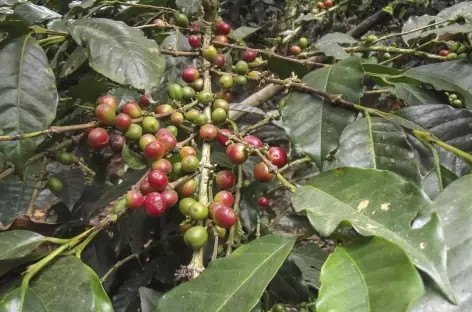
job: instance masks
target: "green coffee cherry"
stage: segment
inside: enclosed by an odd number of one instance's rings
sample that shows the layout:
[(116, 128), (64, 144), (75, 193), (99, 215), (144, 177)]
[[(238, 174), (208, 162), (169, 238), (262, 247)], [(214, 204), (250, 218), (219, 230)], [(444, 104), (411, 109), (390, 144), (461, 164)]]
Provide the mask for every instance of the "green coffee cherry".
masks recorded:
[(446, 60), (450, 61), (455, 60), (457, 60), (458, 56), (456, 53), (450, 53), (446, 58)]

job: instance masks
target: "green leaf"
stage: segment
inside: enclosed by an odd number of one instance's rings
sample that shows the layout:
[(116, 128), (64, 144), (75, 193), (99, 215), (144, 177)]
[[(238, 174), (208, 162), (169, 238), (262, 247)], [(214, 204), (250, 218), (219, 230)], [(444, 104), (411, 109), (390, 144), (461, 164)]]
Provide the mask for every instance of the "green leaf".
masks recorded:
[(449, 35), (453, 35), (462, 33), (463, 34), (468, 33), (472, 31), (472, 25), (470, 24), (463, 24), (465, 25), (457, 24), (452, 24), (443, 27), (437, 28), (432, 29), (424, 32), (417, 33), (416, 37), (420, 37), (421, 38), (434, 34), (437, 36)]
[(191, 15), (199, 10), (202, 3), (202, 0), (176, 0), (176, 5), (179, 10), (183, 13), (187, 15)]
[(323, 43), (321, 44), (317, 44), (317, 46), (318, 50), (325, 54), (327, 56), (331, 56), (335, 58), (336, 59), (345, 59), (347, 58), (351, 55), (345, 52), (343, 47), (336, 43)]
[(442, 188), (439, 184), (440, 183), (438, 174), (435, 169), (431, 171), (423, 178), (423, 189), (430, 199), (434, 199), (441, 193), (442, 189), (446, 187), (453, 182), (459, 178), (456, 175), (444, 167), (440, 165), (440, 175), (442, 184)]
[[(320, 168), (324, 158), (337, 148), (339, 139), (344, 128), (355, 119), (356, 112), (334, 105), (322, 97), (308, 93), (296, 92), (291, 92), (287, 98), (281, 112), (285, 129), (292, 142), (306, 154), (310, 156)], [(358, 103), (363, 91), (362, 82), (364, 72), (358, 57), (350, 57), (332, 66), (314, 71), (303, 78), (303, 82), (311, 87), (334, 94), (343, 94), (347, 100)]]
[(87, 60), (86, 50), (82, 47), (81, 46), (77, 46), (69, 56), (63, 66), (61, 67), (61, 71), (59, 76), (60, 78), (64, 78), (73, 73)]
[(318, 311), (329, 311), (346, 312), (356, 311), (401, 312), (408, 311), (410, 306), (424, 293), (424, 289), (422, 279), (410, 260), (400, 247), (380, 237), (374, 237), (365, 242), (337, 248), (329, 257), (322, 269), (321, 280), (322, 284), (316, 306)]
[(15, 15), (26, 22), (31, 25), (53, 19), (58, 19), (63, 16), (43, 6), (37, 5), (28, 2), (17, 5), (14, 9)]
[(333, 43), (344, 44), (350, 44), (357, 43), (358, 41), (349, 35), (344, 33), (334, 32), (335, 33), (330, 33), (320, 38), (316, 43), (316, 45), (321, 44)]
[(269, 70), (273, 72), (278, 75), (281, 79), (285, 79), (291, 77), (293, 73), (299, 77), (302, 77), (306, 75), (310, 72), (309, 68), (301, 64), (278, 58), (270, 57), (267, 64)]
[(23, 309), (20, 309), (21, 300), (20, 289), (19, 287), (7, 293), (0, 295), (0, 305), (5, 312), (44, 312), (61, 311), (88, 312), (93, 311), (112, 312), (113, 310), (111, 303), (104, 290), (97, 275), (77, 257), (73, 256), (66, 256), (56, 260), (41, 270), (37, 276), (33, 278), (27, 290), (27, 295), (23, 303)]
[(340, 168), (323, 173), (311, 180), (303, 187), (297, 190), (292, 197), (293, 206), (297, 212), (305, 211), (313, 227), (323, 236), (330, 236), (343, 221), (348, 221), (362, 236), (380, 236), (402, 247), (415, 265), (429, 275), (449, 298), (453, 301), (453, 295), (446, 271), (445, 246), (442, 232), (437, 215), (434, 213), (430, 222), (421, 228), (412, 228), (411, 223), (423, 206), (429, 203), (427, 196), (412, 183), (391, 172), (372, 169), (346, 168)]
[(325, 164), (324, 169), (332, 169), (340, 167), (348, 167), (369, 168), (387, 170), (394, 172), (415, 183), (416, 185), (421, 186), (422, 178), (418, 165), (419, 161), (415, 155), (413, 148), (408, 142), (406, 134), (401, 126), (391, 121), (381, 118), (372, 118), (366, 115), (366, 118), (355, 121), (346, 127), (341, 136), (338, 150), (336, 152), (332, 161)]
[(122, 151), (122, 157), (125, 163), (131, 168), (136, 170), (140, 170), (146, 168), (147, 166), (144, 157), (132, 151), (125, 145), (124, 144)]
[(246, 245), (240, 247), (228, 257), (214, 261), (201, 273), (199, 277), (189, 282), (180, 285), (164, 295), (157, 305), (157, 312), (177, 311), (212, 312), (224, 311), (243, 312), (250, 311), (258, 302), (265, 288), (280, 267), (292, 248), (295, 240), (289, 237), (274, 235), (268, 235), (257, 239)]
[(437, 96), (435, 96), (435, 91), (428, 91), (423, 89), (423, 88), (406, 83), (395, 83), (395, 92), (398, 97), (406, 102), (410, 106), (424, 105), (435, 104), (441, 104), (444, 102)]
[(230, 32), (229, 37), (230, 37), (236, 40), (240, 40), (245, 38), (259, 30), (261, 27), (256, 28), (247, 26), (242, 26)]
[(142, 288), (139, 288), (139, 292), (141, 304), (141, 311), (144, 312), (154, 312), (155, 308), (162, 297), (163, 293), (158, 292), (152, 289), (144, 287), (140, 287)]
[(453, 61), (433, 64), (416, 67), (409, 70), (404, 73), (403, 76), (415, 79), (425, 83), (429, 83), (437, 90), (453, 91), (459, 94), (463, 97), (465, 106), (472, 109), (472, 85), (467, 82), (471, 79), (472, 64), (465, 60), (461, 60), (459, 61)]
[(447, 259), (448, 274), (451, 281), (454, 292), (457, 296), (457, 306), (450, 303), (430, 285), (427, 289), (426, 295), (417, 302), (411, 311), (416, 312), (463, 312), (472, 310), (472, 302), (470, 298), (472, 286), (472, 259), (470, 256), (470, 252), (472, 233), (472, 194), (470, 191), (472, 187), (472, 175), (467, 175), (454, 182), (445, 189), (435, 200), (429, 209), (437, 212), (439, 216), (441, 224), (444, 230), (445, 239), (448, 246)]
[(468, 13), (472, 12), (472, 2), (468, 1), (464, 1), (452, 6), (448, 7), (437, 14), (435, 22), (439, 22), (447, 20), (450, 18), (455, 18), (459, 15), (464, 15)]
[(121, 84), (130, 85), (137, 89), (150, 89), (159, 85), (165, 67), (164, 58), (161, 54), (156, 42), (148, 39), (144, 36), (142, 31), (128, 26), (122, 22), (99, 18), (86, 18), (77, 21), (71, 24), (70, 29), (71, 35), (78, 44), (86, 48), (90, 66), (96, 71), (110, 79)]
[(297, 304), (301, 302), (306, 302), (311, 298), (308, 284), (303, 279), (302, 273), (300, 269), (290, 257), (285, 260), (282, 266), (269, 284), (268, 289), (270, 295), (275, 297), (277, 302), (284, 303)]
[(83, 191), (85, 187), (85, 176), (82, 170), (78, 168), (73, 168), (71, 169), (65, 170), (59, 173), (56, 177), (60, 179), (63, 184), (63, 190), (58, 194), (55, 195), (71, 210), (75, 204), (80, 198)]
[[(0, 86), (0, 96), (2, 100), (0, 104), (0, 114), (5, 117), (0, 118), (0, 135), (16, 135), (43, 130), (48, 128), (54, 119), (58, 101), (58, 94), (56, 88), (54, 74), (49, 66), (47, 57), (45, 53), (30, 35), (4, 40), (0, 43), (0, 64), (2, 64)], [(25, 161), (33, 154), (36, 147), (44, 140), (46, 136), (38, 136), (33, 138), (0, 143), (0, 151), (6, 155), (6, 159), (14, 163), (17, 170), (22, 171)]]
[(116, 88), (109, 90), (108, 94), (109, 94), (113, 95), (116, 99), (118, 103), (118, 109), (121, 109), (123, 105), (127, 103), (129, 101), (137, 101), (138, 97), (139, 97), (139, 93), (134, 89), (123, 88), (119, 87), (120, 88)]
[[(402, 28), (402, 33), (410, 31), (414, 29), (420, 28), (430, 24), (436, 18), (433, 16), (428, 15), (425, 15), (421, 16), (411, 16), (404, 24)], [(421, 32), (413, 32), (408, 34), (402, 35), (403, 40), (408, 46), (408, 41), (412, 39), (417, 38), (420, 33)]]
[(320, 248), (316, 243), (310, 243), (303, 246), (293, 248), (289, 258), (293, 260), (300, 269), (303, 275), (304, 280), (313, 287), (318, 288), (320, 287), (320, 280), (319, 280), (322, 267), (328, 257), (328, 253)]

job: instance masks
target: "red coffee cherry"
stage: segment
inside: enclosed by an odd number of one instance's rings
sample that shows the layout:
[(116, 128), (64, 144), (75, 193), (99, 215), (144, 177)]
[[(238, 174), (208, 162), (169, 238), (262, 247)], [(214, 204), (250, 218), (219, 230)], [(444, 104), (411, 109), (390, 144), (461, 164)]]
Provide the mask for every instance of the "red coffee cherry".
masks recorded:
[(217, 225), (223, 228), (229, 228), (235, 224), (237, 220), (237, 216), (235, 212), (230, 208), (226, 206), (222, 206), (221, 208), (217, 209), (214, 215), (214, 220)]
[(189, 45), (193, 48), (196, 49), (200, 47), (201, 47), (201, 38), (199, 36), (195, 35), (190, 35), (188, 38)]
[(161, 142), (157, 141), (154, 141), (147, 144), (144, 149), (144, 156), (150, 160), (155, 161), (162, 158), (165, 154), (165, 147)]
[(185, 82), (190, 83), (191, 83), (198, 79), (199, 75), (198, 71), (197, 69), (192, 67), (187, 67), (189, 68), (185, 68), (182, 75), (182, 78)]
[(245, 146), (243, 144), (239, 143), (233, 143), (227, 147), (226, 152), (227, 157), (235, 164), (241, 164), (245, 162), (247, 160), (248, 156), (245, 150)]
[(228, 35), (230, 33), (231, 29), (230, 25), (222, 21), (221, 21), (216, 24), (218, 32), (223, 35)]
[(227, 37), (228, 36), (222, 35), (217, 35), (214, 39), (215, 42), (219, 42), (227, 44), (228, 42), (229, 44), (229, 41)]
[(195, 192), (197, 188), (198, 183), (196, 179), (189, 179), (183, 183), (178, 187), (179, 193), (184, 197), (192, 197)]
[(166, 201), (163, 195), (159, 193), (155, 192), (153, 192), (146, 195), (144, 203), (146, 211), (149, 216), (159, 216), (164, 213), (167, 207), (166, 206)]
[(101, 149), (108, 145), (109, 141), (109, 137), (108, 133), (105, 129), (101, 128), (94, 128), (89, 134), (87, 140), (88, 138), (88, 145), (94, 149)]
[(147, 107), (150, 106), (151, 102), (150, 98), (148, 96), (144, 95), (140, 95), (138, 99), (139, 104), (143, 107)]
[(164, 171), (158, 170), (151, 170), (151, 171), (148, 176), (148, 180), (151, 186), (152, 187), (158, 191), (163, 192), (166, 188), (168, 183), (168, 179), (167, 175)]
[(116, 117), (115, 109), (112, 106), (104, 104), (102, 104), (97, 106), (95, 110), (95, 114), (98, 120), (102, 123), (106, 125), (111, 125), (115, 121)]
[(268, 206), (269, 204), (269, 199), (266, 197), (262, 196), (258, 198), (258, 202), (259, 206), (264, 207)]
[(333, 1), (331, 0), (327, 0), (324, 2), (324, 6), (327, 8), (331, 8), (333, 5)]
[(126, 196), (126, 206), (131, 209), (137, 209), (143, 206), (145, 198), (139, 193), (135, 191), (129, 191)]
[(167, 154), (171, 152), (176, 146), (177, 145), (177, 141), (175, 137), (171, 134), (165, 134), (163, 135), (156, 135), (158, 142), (160, 142), (165, 148), (165, 154)]
[(145, 182), (144, 180), (140, 187), (140, 193), (144, 195), (144, 196), (149, 194), (150, 193), (158, 191), (153, 187), (152, 187), (147, 178), (146, 178)]
[(137, 118), (141, 117), (142, 110), (140, 106), (135, 102), (134, 101), (130, 101), (123, 105), (122, 109), (122, 113), (124, 113), (128, 115), (132, 118)]
[(220, 54), (218, 54), (215, 59), (214, 64), (219, 68), (225, 67), (224, 66), (226, 62), (226, 57), (224, 55)]
[(265, 163), (263, 162), (259, 162), (254, 168), (254, 177), (257, 181), (264, 182), (268, 182), (273, 179), (273, 175), (274, 174), (270, 173), (269, 169)]
[(214, 218), (216, 211), (222, 207), (226, 207), (226, 206), (220, 203), (218, 203), (214, 202), (210, 204), (208, 208), (209, 208), (209, 213), (212, 218)]
[(318, 2), (317, 4), (317, 8), (321, 10), (325, 8), (325, 4), (322, 2)]
[(132, 123), (132, 119), (129, 115), (122, 113), (121, 113), (117, 115), (115, 121), (115, 128), (123, 132), (127, 130), (128, 130)]
[(444, 56), (444, 57), (448, 56), (450, 52), (449, 51), (449, 50), (444, 49), (439, 52), (440, 56)]
[(214, 139), (215, 139), (218, 134), (218, 130), (217, 129), (214, 125), (210, 124), (204, 124), (200, 129), (200, 138), (205, 141), (210, 141)]
[(226, 142), (230, 139), (225, 135), (232, 135), (233, 133), (231, 130), (227, 129), (221, 129), (221, 132), (219, 132), (216, 138), (217, 142), (224, 146), (226, 146)]
[(162, 195), (165, 199), (166, 203), (166, 207), (168, 208), (172, 207), (176, 204), (178, 200), (178, 196), (177, 192), (170, 188), (168, 188), (161, 193)]
[(292, 55), (297, 55), (301, 53), (301, 48), (299, 46), (295, 45), (294, 45), (290, 47), (289, 52)]
[(257, 57), (257, 52), (255, 50), (251, 49), (248, 49), (244, 51), (243, 56), (243, 60), (247, 62), (253, 62)]
[(190, 26), (191, 30), (194, 32), (198, 32), (200, 29), (200, 25), (196, 23), (192, 23)]
[[(245, 136), (243, 139), (250, 147), (255, 148), (260, 148), (263, 146), (263, 142), (257, 137), (256, 136), (248, 135), (249, 136)], [(256, 153), (254, 152), (250, 154), (252, 155), (256, 155)]]
[(113, 95), (108, 94), (99, 98), (97, 102), (97, 105), (107, 105), (111, 106), (116, 112), (118, 105), (118, 103), (116, 99)]
[(218, 192), (214, 197), (214, 202), (222, 204), (229, 207), (233, 206), (234, 202), (234, 196), (229, 192), (225, 190)]
[(126, 139), (123, 135), (116, 133), (114, 133), (109, 136), (109, 144), (112, 151), (117, 152), (121, 152), (123, 148), (123, 147), (126, 143)]
[(285, 151), (285, 150), (280, 147), (271, 147), (268, 151), (267, 158), (276, 166), (280, 168), (286, 165), (287, 161), (287, 155)]
[(222, 170), (221, 172), (220, 170), (216, 176), (216, 183), (220, 188), (224, 189), (228, 189), (234, 186), (235, 184), (235, 177), (231, 172), (226, 170)]

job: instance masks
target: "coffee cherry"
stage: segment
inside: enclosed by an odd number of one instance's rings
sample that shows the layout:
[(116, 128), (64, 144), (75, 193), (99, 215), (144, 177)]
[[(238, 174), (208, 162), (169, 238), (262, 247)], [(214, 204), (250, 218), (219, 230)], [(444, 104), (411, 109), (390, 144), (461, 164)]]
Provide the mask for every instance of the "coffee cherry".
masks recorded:
[(261, 78), (262, 73), (258, 71), (250, 71), (247, 75), (248, 78), (259, 79)]
[(166, 127), (172, 134), (173, 137), (177, 137), (178, 133), (178, 131), (177, 127), (173, 126), (174, 125), (170, 125)]
[(228, 89), (232, 88), (232, 87), (234, 83), (233, 78), (231, 74), (226, 74), (222, 76), (221, 76), (219, 80), (219, 84), (222, 89)]
[(158, 191), (156, 189), (152, 187), (147, 178), (146, 178), (145, 182), (144, 180), (140, 187), (140, 193), (144, 195), (144, 196), (150, 193)]
[(116, 99), (113, 95), (108, 94), (99, 98), (97, 102), (97, 105), (108, 105), (112, 107), (114, 111), (116, 111), (118, 106), (118, 103)]
[(216, 26), (219, 33), (223, 35), (228, 35), (230, 33), (231, 29), (230, 25), (226, 23), (221, 21), (222, 22), (218, 22)]
[(157, 106), (155, 110), (155, 113), (160, 115), (163, 114), (170, 114), (173, 110), (172, 106), (168, 104), (164, 104)]
[(304, 49), (308, 46), (308, 42), (307, 38), (303, 37), (302, 36), (299, 40), (298, 44), (300, 47), (300, 48)]
[(234, 79), (235, 84), (242, 86), (246, 85), (247, 81), (247, 80), (246, 76), (242, 75), (237, 75)]
[(150, 106), (151, 102), (151, 100), (145, 95), (140, 95), (138, 98), (138, 100), (139, 104), (143, 107), (147, 107)]
[(181, 162), (174, 162), (172, 166), (172, 176), (177, 178), (182, 176), (183, 174), (182, 166)]
[(171, 99), (175, 100), (179, 101), (178, 100), (182, 99), (183, 95), (183, 91), (181, 86), (178, 84), (170, 84), (168, 87), (168, 94)]
[(151, 186), (157, 190), (158, 191), (164, 191), (168, 183), (168, 178), (165, 172), (160, 170), (151, 170), (149, 174), (148, 175), (148, 180)]
[(109, 141), (109, 137), (108, 133), (105, 129), (101, 128), (94, 128), (89, 134), (87, 139), (88, 141), (88, 145), (94, 149), (101, 149), (108, 145)]
[(126, 143), (126, 140), (124, 136), (120, 134), (116, 133), (114, 133), (110, 135), (109, 140), (109, 144), (112, 151), (117, 152), (121, 152), (123, 148), (123, 147)]
[(195, 121), (196, 117), (200, 115), (200, 111), (199, 111), (196, 109), (191, 109), (185, 113), (185, 119), (189, 121)]
[(216, 127), (214, 125), (210, 124), (204, 124), (200, 129), (200, 138), (205, 141), (210, 141), (216, 138), (218, 131)]
[(190, 26), (192, 32), (196, 32), (200, 31), (200, 25), (197, 23), (192, 23)]
[(214, 225), (213, 227), (217, 233), (218, 237), (224, 239), (226, 235), (226, 229), (223, 228), (218, 226), (219, 225)]
[(115, 121), (116, 117), (115, 109), (112, 106), (104, 104), (102, 104), (97, 106), (95, 110), (95, 114), (98, 120), (102, 123), (106, 125), (111, 125)]
[(197, 125), (202, 126), (208, 123), (208, 117), (204, 114), (199, 114), (195, 119), (194, 121)]
[(227, 44), (229, 41), (227, 37), (228, 36), (222, 35), (217, 35), (214, 39), (215, 42), (219, 42)]
[(171, 114), (170, 119), (171, 124), (175, 126), (180, 126), (184, 121), (184, 117), (182, 113), (178, 112), (175, 112)]
[(463, 102), (459, 99), (455, 99), (457, 100), (453, 100), (451, 104), (456, 107), (463, 107)]
[(214, 216), (214, 220), (217, 225), (223, 228), (229, 228), (235, 224), (237, 220), (237, 216), (233, 209), (230, 208), (226, 206), (223, 206), (215, 212)]
[(206, 243), (208, 239), (208, 234), (206, 230), (203, 226), (197, 225), (187, 230), (184, 235), (184, 242), (192, 248), (192, 249), (197, 250), (202, 248)]
[(168, 208), (172, 207), (177, 203), (178, 199), (178, 194), (172, 189), (168, 188), (161, 193), (161, 194), (165, 199), (166, 204), (166, 208)]
[(213, 46), (208, 46), (204, 48), (202, 52), (202, 56), (208, 61), (212, 63), (213, 62), (215, 61), (217, 55), (217, 51), (215, 47)]
[(214, 202), (209, 205), (209, 213), (212, 218), (213, 218), (217, 210), (221, 208), (222, 207), (226, 207), (223, 204)]
[(228, 189), (234, 186), (235, 182), (235, 177), (231, 172), (226, 170), (223, 170), (218, 172), (215, 179), (218, 186), (223, 189)]
[(164, 213), (167, 207), (166, 206), (166, 201), (163, 195), (157, 192), (153, 192), (146, 195), (145, 199), (144, 204), (146, 211), (149, 216), (159, 216)]
[(151, 134), (145, 134), (139, 138), (139, 146), (143, 152), (145, 148), (148, 144), (157, 140), (155, 136)]
[(218, 124), (225, 122), (227, 117), (227, 114), (225, 110), (221, 108), (218, 108), (214, 110), (213, 111), (211, 114), (211, 118), (213, 123)]
[(181, 158), (182, 160), (184, 157), (191, 156), (195, 156), (197, 155), (196, 151), (193, 147), (187, 146), (183, 146), (179, 151), (179, 155)]
[(284, 312), (286, 311), (283, 305), (281, 304), (276, 304), (275, 306), (274, 304), (273, 311), (274, 312)]
[(297, 55), (301, 53), (301, 48), (299, 46), (295, 45), (294, 45), (290, 47), (289, 52), (292, 55)]
[(129, 191), (126, 196), (126, 207), (132, 209), (137, 209), (143, 206), (145, 198), (138, 192), (134, 191)]
[(182, 167), (183, 171), (188, 172), (188, 173), (193, 172), (198, 169), (199, 165), (199, 161), (197, 157), (195, 156), (187, 156), (182, 159)]
[(227, 112), (228, 112), (230, 107), (228, 102), (226, 100), (222, 99), (217, 99), (213, 102), (212, 107), (213, 111), (214, 110), (218, 108), (222, 108), (223, 109)]
[(191, 47), (195, 49), (199, 48), (201, 45), (201, 38), (199, 36), (195, 35), (190, 35), (188, 38), (188, 42)]
[(115, 128), (122, 132), (127, 130), (131, 125), (132, 123), (132, 119), (129, 115), (122, 113), (121, 113), (117, 115), (115, 121)]
[(165, 148), (163, 144), (158, 141), (154, 141), (147, 144), (144, 149), (144, 156), (150, 160), (155, 161), (162, 158), (165, 154)]
[(241, 164), (245, 162), (247, 160), (248, 156), (245, 150), (245, 146), (243, 144), (239, 143), (234, 143), (230, 145), (229, 145), (226, 150), (226, 154), (230, 161), (234, 164)]
[(446, 60), (450, 61), (455, 60), (457, 60), (458, 56), (456, 53), (449, 53), (446, 58)]
[(73, 164), (74, 162), (74, 155), (71, 153), (65, 152), (61, 152), (57, 154), (56, 160), (61, 164), (65, 166), (69, 166)]
[(326, 0), (324, 3), (325, 7), (327, 8), (331, 8), (333, 5), (333, 1), (331, 0)]
[(140, 139), (143, 134), (143, 130), (142, 127), (136, 124), (132, 124), (125, 133), (125, 137), (128, 139), (132, 141), (136, 141)]
[(184, 197), (192, 197), (195, 192), (197, 188), (198, 183), (196, 179), (193, 178), (186, 181), (179, 186), (179, 193)]
[(259, 163), (255, 165), (253, 173), (254, 173), (254, 177), (257, 181), (262, 182), (268, 182), (272, 180), (273, 176), (273, 174), (269, 172), (269, 168), (267, 166), (264, 162), (259, 162)]
[(253, 62), (257, 57), (257, 52), (255, 50), (251, 49), (248, 49), (244, 51), (243, 56), (243, 60), (247, 62)]
[(189, 25), (189, 21), (187, 16), (183, 14), (179, 14), (176, 19), (176, 21), (177, 25), (183, 27), (187, 27)]
[(197, 203), (192, 204), (189, 209), (188, 214), (193, 220), (203, 220), (207, 218), (209, 214), (209, 210), (207, 206), (199, 202), (195, 202)]
[(143, 120), (142, 127), (144, 131), (145, 132), (149, 133), (153, 133), (157, 131), (159, 128), (159, 121), (154, 117), (150, 116), (146, 116)]
[(325, 8), (325, 4), (322, 2), (318, 2), (317, 4), (317, 8), (321, 10)]
[(264, 207), (268, 206), (269, 204), (269, 199), (266, 197), (262, 196), (258, 198), (258, 202), (259, 206)]
[(226, 62), (226, 57), (224, 55), (220, 54), (218, 54), (214, 62), (215, 65), (219, 68), (225, 67), (224, 66)]
[(185, 198), (180, 201), (179, 206), (179, 210), (180, 210), (182, 214), (187, 215), (189, 214), (189, 210), (192, 205), (196, 203), (196, 200), (192, 198), (188, 197), (190, 198)]
[(199, 91), (203, 90), (203, 87), (204, 83), (202, 78), (200, 78), (194, 81), (194, 82), (190, 84), (190, 88), (191, 86), (195, 91)]
[(218, 134), (216, 138), (217, 142), (221, 144), (222, 146), (226, 146), (226, 142), (228, 142), (229, 138), (228, 139), (227, 135), (231, 135), (233, 134), (231, 130), (227, 129), (221, 129), (221, 130)]
[(378, 38), (377, 36), (373, 35), (368, 35), (365, 39), (365, 40), (367, 43), (371, 43), (375, 42)]
[(240, 62), (237, 62), (235, 67), (234, 68), (235, 72), (238, 74), (242, 75), (246, 74), (249, 70), (249, 67), (247, 62), (243, 61), (238, 61)]
[(175, 148), (177, 144), (177, 140), (176, 139), (172, 134), (173, 133), (163, 134), (159, 134), (159, 132), (155, 134), (158, 141), (159, 142), (163, 145), (165, 150), (165, 154), (169, 153)]
[(192, 67), (187, 67), (189, 68), (185, 68), (182, 75), (182, 78), (185, 82), (190, 83), (195, 81), (199, 76), (198, 70), (197, 69)]
[(56, 177), (53, 176), (48, 179), (48, 181), (47, 186), (50, 191), (55, 194), (62, 192), (63, 188), (63, 184), (61, 181), (61, 180)]
[(137, 118), (141, 117), (142, 111), (141, 107), (135, 102), (131, 101), (132, 102), (127, 102), (122, 108), (122, 113), (124, 113), (128, 115), (132, 118)]
[(160, 170), (166, 173), (167, 174), (172, 172), (172, 164), (166, 159), (161, 159), (154, 161), (151, 166), (152, 170)]
[(256, 136), (248, 135), (249, 136), (245, 136), (243, 139), (250, 147), (255, 148), (260, 148), (263, 146), (263, 142), (257, 137)]
[(214, 197), (214, 202), (222, 204), (226, 206), (231, 207), (234, 203), (234, 199), (233, 195), (229, 192), (225, 190), (218, 192)]
[(202, 104), (207, 104), (212, 102), (213, 100), (213, 93), (209, 91), (205, 90), (204, 90), (200, 92), (199, 93), (197, 97), (198, 102), (199, 102)]
[(284, 149), (283, 149), (279, 147), (271, 147), (268, 151), (267, 157), (271, 162), (271, 163), (280, 168), (286, 165), (287, 161), (287, 155)]
[(217, 98), (219, 99), (223, 99), (230, 103), (231, 102), (233, 101), (233, 96), (231, 91), (229, 90), (225, 91), (222, 91), (217, 93)]
[(166, 24), (164, 20), (160, 19), (155, 19), (153, 22), (153, 24), (161, 28), (167, 27), (166, 26)]
[(195, 91), (192, 87), (186, 86), (182, 88), (183, 94), (183, 98), (187, 100), (191, 100), (192, 99), (196, 96), (196, 92)]

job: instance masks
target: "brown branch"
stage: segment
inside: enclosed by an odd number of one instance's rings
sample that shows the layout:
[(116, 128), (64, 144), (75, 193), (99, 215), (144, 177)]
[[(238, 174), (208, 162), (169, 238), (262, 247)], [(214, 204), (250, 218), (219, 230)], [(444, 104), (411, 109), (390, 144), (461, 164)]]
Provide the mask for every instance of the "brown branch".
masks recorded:
[[(256, 107), (264, 103), (271, 98), (277, 94), (284, 90), (284, 86), (276, 84), (269, 84), (257, 92), (252, 94), (241, 102), (238, 104), (245, 105), (249, 106)], [(235, 121), (244, 116), (247, 112), (234, 111), (230, 111), (229, 116), (231, 120)]]
[(161, 53), (166, 55), (170, 55), (174, 57), (185, 56), (189, 56), (193, 57), (198, 56), (201, 54), (199, 51), (179, 51), (171, 50), (161, 49)]
[(187, 138), (182, 141), (177, 143), (176, 148), (178, 149), (182, 148), (182, 147), (187, 145), (190, 141), (194, 139), (197, 135), (198, 134), (194, 133), (192, 134)]

